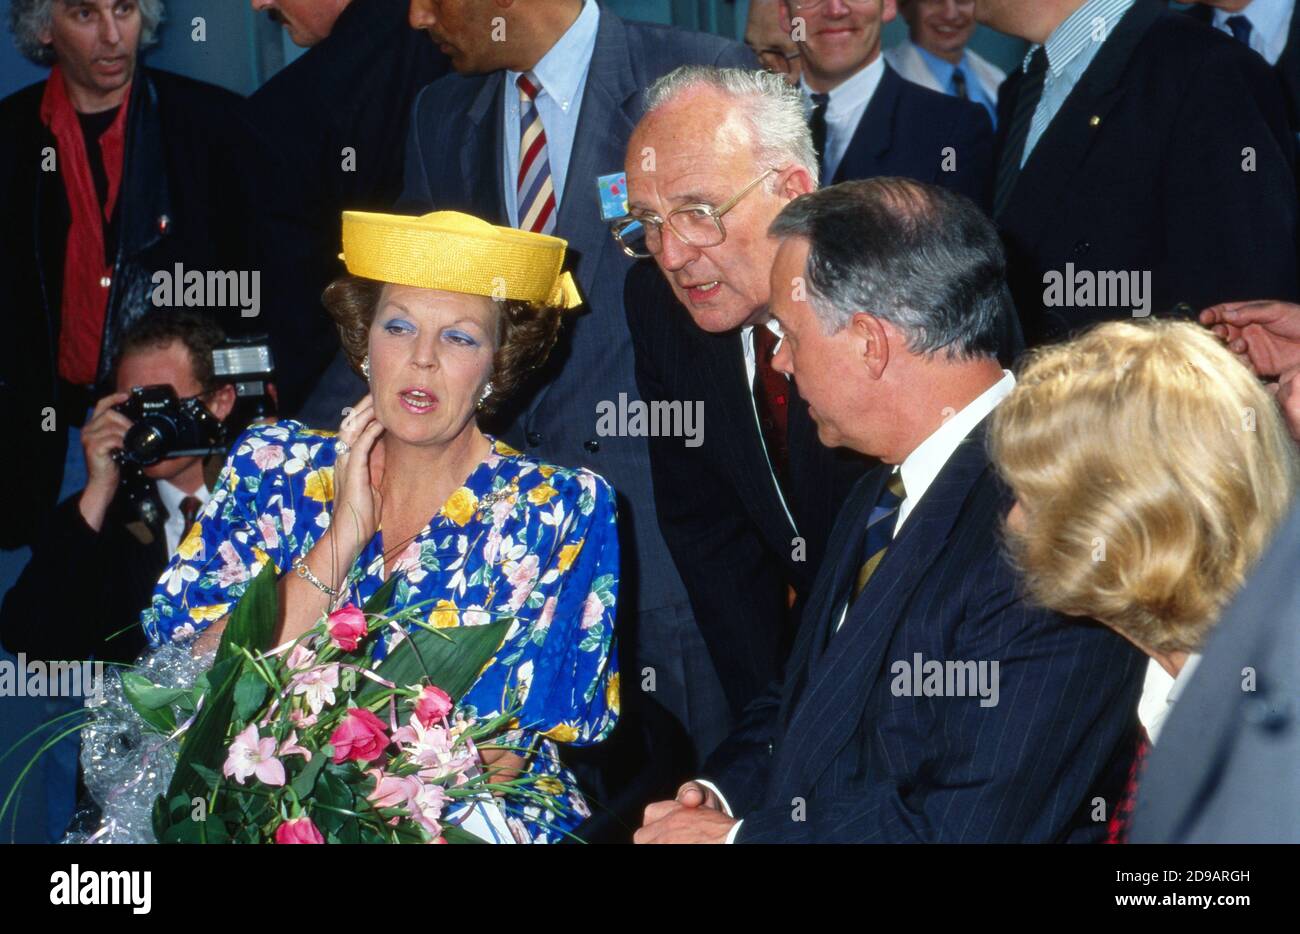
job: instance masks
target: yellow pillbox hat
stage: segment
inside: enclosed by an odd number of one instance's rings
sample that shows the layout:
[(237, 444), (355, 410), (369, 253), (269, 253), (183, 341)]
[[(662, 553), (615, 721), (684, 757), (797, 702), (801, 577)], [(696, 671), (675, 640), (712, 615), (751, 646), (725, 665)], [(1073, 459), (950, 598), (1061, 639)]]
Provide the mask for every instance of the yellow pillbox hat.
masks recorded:
[(351, 274), (384, 282), (549, 305), (569, 309), (581, 304), (581, 296), (570, 274), (561, 270), (568, 242), (560, 238), (494, 225), (465, 213), (443, 211), (417, 217), (345, 210), (342, 222), (343, 261)]

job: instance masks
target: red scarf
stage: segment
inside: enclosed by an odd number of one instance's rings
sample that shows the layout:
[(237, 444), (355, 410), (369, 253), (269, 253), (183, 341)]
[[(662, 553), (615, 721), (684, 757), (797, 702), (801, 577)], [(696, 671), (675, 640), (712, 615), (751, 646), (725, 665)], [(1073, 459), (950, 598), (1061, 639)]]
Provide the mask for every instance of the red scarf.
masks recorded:
[(59, 173), (63, 179), (71, 214), (64, 261), (58, 369), (61, 378), (78, 385), (92, 385), (96, 379), (113, 265), (105, 262), (104, 225), (111, 217), (120, 187), (124, 159), (125, 129), (130, 87), (113, 122), (98, 140), (108, 181), (107, 202), (101, 211), (81, 127), (59, 67), (55, 64), (46, 83), (39, 115), (56, 139)]

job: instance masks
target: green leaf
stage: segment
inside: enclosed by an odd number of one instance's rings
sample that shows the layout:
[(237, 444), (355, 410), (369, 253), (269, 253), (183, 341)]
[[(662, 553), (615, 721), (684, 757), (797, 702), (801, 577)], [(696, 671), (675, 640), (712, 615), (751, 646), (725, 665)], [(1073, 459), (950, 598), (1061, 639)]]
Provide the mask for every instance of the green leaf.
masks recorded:
[(401, 575), (391, 575), (388, 579), (366, 602), (362, 609), (365, 614), (382, 614), (389, 606), (393, 592)]
[(302, 772), (291, 782), (291, 789), (298, 798), (302, 799), (311, 795), (321, 770), (328, 761), (328, 756), (319, 751), (306, 765)]
[[(483, 668), (500, 647), (511, 624), (512, 619), (503, 619), (480, 626), (463, 626), (434, 630), (416, 629), (394, 647), (376, 669), (378, 675), (400, 686), (420, 683), (425, 677), (458, 701), (476, 681)], [(364, 706), (384, 688), (376, 682), (367, 680), (356, 696), (357, 706)]]
[(169, 705), (186, 692), (182, 689), (167, 689), (158, 687), (141, 674), (133, 672), (128, 672), (121, 675), (124, 696), (144, 721), (156, 731), (166, 736), (175, 730), (177, 725)]
[(235, 715), (241, 721), (248, 722), (261, 707), (267, 695), (267, 685), (260, 675), (256, 671), (248, 670), (241, 675), (236, 684), (234, 692)]
[[(176, 769), (167, 792), (168, 801), (178, 795), (204, 797), (210, 792), (203, 775), (192, 767), (196, 763), (212, 770), (219, 769), (226, 756), (226, 743), (235, 704), (235, 688), (245, 663), (236, 646), (242, 646), (253, 652), (260, 652), (270, 647), (278, 616), (276, 577), (268, 565), (252, 582), (232, 613), (218, 649), (213, 667), (207, 674), (209, 687), (202, 708), (185, 735), (178, 757)], [(167, 828), (160, 828), (155, 811), (155, 830), (158, 840), (166, 842), (171, 838)], [(198, 843), (208, 839), (206, 831), (200, 826)]]
[(442, 835), (448, 844), (486, 844), (486, 841), (456, 825), (443, 825), (442, 830)]

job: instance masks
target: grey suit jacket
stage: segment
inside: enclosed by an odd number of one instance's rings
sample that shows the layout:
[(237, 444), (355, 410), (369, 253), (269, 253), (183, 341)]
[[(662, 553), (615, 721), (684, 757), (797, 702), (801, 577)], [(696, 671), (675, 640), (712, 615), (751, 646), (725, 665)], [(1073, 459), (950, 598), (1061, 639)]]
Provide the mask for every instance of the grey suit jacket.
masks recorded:
[[(632, 263), (614, 240), (600, 212), (596, 178), (623, 171), (626, 144), (643, 110), (643, 91), (658, 78), (684, 64), (757, 67), (745, 46), (719, 37), (648, 24), (625, 22), (603, 6), (555, 233), (569, 241), (571, 267), (587, 303), (567, 326), (543, 373), (506, 416), (501, 435), (523, 451), (564, 466), (584, 466), (604, 476), (620, 495), (620, 526), (624, 528), (623, 605), (644, 612), (686, 603), (687, 597), (657, 524), (646, 437), (598, 436), (598, 403), (639, 400), (632, 347), (623, 308), (623, 282)], [(473, 76), (449, 75), (423, 89), (416, 102), (408, 141), (404, 192), (397, 209), (410, 213), (457, 209), (500, 224), (509, 224), (504, 205), (502, 171), (504, 72)]]
[(1296, 509), (1281, 529), (1267, 555), (1212, 633), (1197, 671), (1171, 711), (1141, 777), (1130, 839), (1134, 842), (1203, 842), (1300, 843), (1300, 574), (1300, 509)]

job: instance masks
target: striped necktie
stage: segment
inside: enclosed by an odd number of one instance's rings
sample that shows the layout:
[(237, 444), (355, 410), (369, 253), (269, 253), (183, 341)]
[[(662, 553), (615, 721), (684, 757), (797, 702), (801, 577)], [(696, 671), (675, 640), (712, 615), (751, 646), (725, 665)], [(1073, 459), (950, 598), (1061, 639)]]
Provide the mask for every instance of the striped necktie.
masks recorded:
[(1019, 90), (1004, 142), (996, 179), (993, 218), (1000, 218), (1004, 212), (1021, 171), (1021, 165), (1032, 123), (1043, 92), (1049, 63), (1045, 49), (1041, 46), (1033, 53)]
[(535, 99), (542, 89), (530, 74), (521, 74), (517, 80), (520, 96), (520, 147), (519, 172), (517, 181), (519, 229), (537, 233), (552, 234), (555, 227), (556, 201), (548, 156), (546, 135)]
[(863, 553), (865, 561), (858, 570), (850, 604), (861, 594), (883, 558), (892, 540), (899, 508), (906, 497), (901, 471), (895, 471), (880, 496), (868, 519)]

